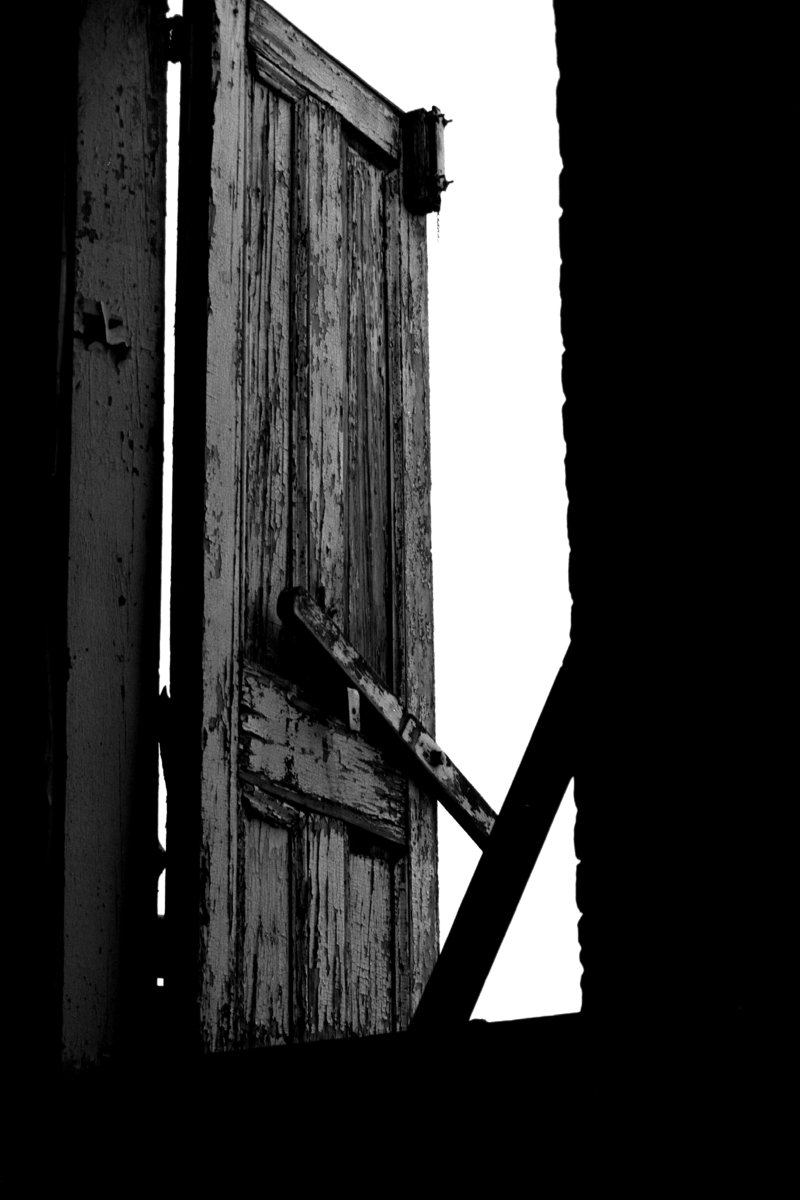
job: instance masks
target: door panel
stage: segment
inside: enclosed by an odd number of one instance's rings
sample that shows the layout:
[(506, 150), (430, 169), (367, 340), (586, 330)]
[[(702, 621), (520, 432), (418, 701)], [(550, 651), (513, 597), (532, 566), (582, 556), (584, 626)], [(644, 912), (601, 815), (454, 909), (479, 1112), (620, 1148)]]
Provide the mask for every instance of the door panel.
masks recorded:
[(276, 643), (280, 626), (276, 609), (277, 598), (284, 584), (290, 561), (291, 494), (290, 455), (294, 385), (291, 374), (294, 279), (297, 268), (292, 243), (295, 103), (276, 92), (256, 84), (253, 88), (246, 154), (248, 181), (244, 228), (246, 303), (244, 327), (245, 351), (245, 450), (243, 635), (245, 655), (255, 661), (267, 655)]
[(400, 298), (390, 288), (389, 226), (396, 226), (398, 164), (347, 130), (339, 113), (309, 96), (284, 97), (273, 82), (253, 81), (248, 173), (245, 437), (247, 442), (245, 538), (246, 609), (244, 625), (249, 657), (268, 659), (279, 636), (276, 599), (289, 578), (305, 587), (336, 614), (345, 634), (391, 686), (395, 641), (392, 577), (398, 531), (393, 520), (390, 374), (389, 329), (396, 340)]
[(384, 250), (386, 234), (386, 202), (384, 174), (351, 147), (345, 144), (346, 179), (345, 194), (347, 273), (347, 408), (345, 428), (346, 468), (345, 504), (347, 516), (346, 589), (344, 621), (348, 637), (391, 687), (391, 639), (390, 576), (392, 561), (391, 483), (388, 432), (390, 425), (386, 328), (396, 322), (396, 312), (387, 310), (387, 282)]
[(269, 804), (270, 797), (263, 797), (261, 806), (245, 803), (247, 814), (242, 829), (246, 907), (243, 924), (243, 948), (242, 955), (245, 1043), (255, 1047), (291, 1041), (293, 1026), (291, 952), (292, 907), (290, 893), (293, 830), (299, 826), (301, 820), (289, 809), (282, 813), (280, 803)]
[[(210, 57), (196, 34), (190, 91), (195, 106), (212, 80), (211, 209), (203, 224), (203, 188), (182, 186), (181, 221), (206, 239), (208, 304), (195, 310), (207, 324), (203, 509), (202, 728), (199, 867), (199, 1033), (206, 1047), (244, 1046), (389, 1031), (406, 1025), (437, 950), (435, 812), (378, 743), (346, 726), (343, 695), (324, 688), (280, 626), (276, 603), (283, 588), (301, 584), (317, 597), (386, 683), (432, 727), (432, 696), (425, 224), (402, 207), (400, 113), (258, 1), (249, 7), (249, 37), (235, 5), (218, 0)], [(176, 663), (191, 665), (192, 633), (187, 629)], [(189, 596), (188, 572), (198, 564), (187, 556), (177, 591)], [(190, 400), (178, 377), (185, 429)], [(179, 853), (190, 867), (192, 848), (188, 834)], [(188, 758), (193, 735), (191, 720), (184, 723)], [(180, 452), (176, 412), (176, 474)]]

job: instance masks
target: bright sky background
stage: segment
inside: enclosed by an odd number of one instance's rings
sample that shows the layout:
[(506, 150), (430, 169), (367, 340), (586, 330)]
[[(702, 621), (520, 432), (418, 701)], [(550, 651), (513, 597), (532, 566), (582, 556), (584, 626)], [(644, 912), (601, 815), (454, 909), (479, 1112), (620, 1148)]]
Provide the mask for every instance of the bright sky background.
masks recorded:
[[(570, 612), (562, 418), (558, 221), (558, 135), (555, 104), (557, 73), (553, 9), (550, 0), (496, 0), (489, 8), (463, 0), (408, 0), (392, 5), (366, 0), (279, 0), (277, 10), (380, 92), (405, 110), (436, 105), (452, 121), (445, 133), (446, 175), (455, 182), (443, 198), (441, 218), (428, 217), (437, 741), (496, 810), (501, 805), (568, 644)], [(575, 1011), (581, 1006), (575, 895), (574, 806), (570, 788), (474, 1014), (489, 1021)], [(479, 850), (440, 807), (440, 904), (443, 941), (478, 858)], [(169, 152), (174, 165), (178, 149), (171, 140)]]

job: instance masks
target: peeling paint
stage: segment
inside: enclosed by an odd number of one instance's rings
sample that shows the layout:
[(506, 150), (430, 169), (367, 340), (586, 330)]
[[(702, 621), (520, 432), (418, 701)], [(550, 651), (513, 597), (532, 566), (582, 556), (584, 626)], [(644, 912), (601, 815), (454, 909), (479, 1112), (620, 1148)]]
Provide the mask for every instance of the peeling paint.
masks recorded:
[[(245, 15), (220, 7), (220, 42), (212, 52), (213, 139), (209, 203), (202, 198), (197, 225), (210, 240), (205, 413), (204, 705), (219, 720), (224, 712), (216, 678), (225, 680), (225, 739), (218, 729), (205, 745), (203, 819), (210, 868), (203, 881), (211, 924), (202, 936), (202, 1021), (211, 1045), (253, 1045), (382, 1031), (404, 1026), (436, 950), (435, 827), (430, 807), (378, 748), (303, 691), (293, 647), (282, 634), (276, 598), (289, 583), (301, 583), (339, 614), (350, 638), (388, 682), (419, 697), (421, 717), (432, 728), (431, 647), (416, 645), (416, 627), (426, 625), (428, 598), (419, 587), (430, 553), (427, 440), (427, 314), (425, 310), (424, 222), (409, 223), (400, 199), (397, 163), (385, 158), (396, 142), (397, 114), (353, 82), (368, 130), (357, 137), (334, 110), (298, 85), (294, 97), (247, 72), (255, 56), (221, 53), (245, 36)], [(251, 11), (251, 42), (262, 18), (286, 25), (273, 11), (256, 5)], [(295, 676), (292, 687), (270, 673), (282, 669)], [(302, 70), (301, 38), (290, 66)], [(384, 132), (376, 145), (367, 142), (373, 128)], [(242, 660), (241, 677), (229, 669)]]

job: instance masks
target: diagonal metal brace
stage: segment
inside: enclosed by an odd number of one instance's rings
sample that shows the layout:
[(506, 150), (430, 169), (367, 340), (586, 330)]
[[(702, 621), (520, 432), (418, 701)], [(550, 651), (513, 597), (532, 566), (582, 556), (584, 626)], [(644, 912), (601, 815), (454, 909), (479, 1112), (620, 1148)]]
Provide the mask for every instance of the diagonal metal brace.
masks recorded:
[(468, 1022), (509, 926), (574, 771), (574, 735), (576, 690), (574, 649), (570, 645), (498, 817), (489, 844), (480, 859), (447, 938), (420, 999), (410, 1029), (431, 1034)]
[(482, 850), (486, 847), (496, 818), (494, 811), (445, 754), (417, 718), (407, 712), (363, 658), (346, 640), (337, 626), (314, 601), (305, 589), (299, 587), (283, 591), (278, 600), (278, 613), (284, 624), (314, 644), (335, 665), (369, 705), (423, 775), (426, 789), (432, 793)]

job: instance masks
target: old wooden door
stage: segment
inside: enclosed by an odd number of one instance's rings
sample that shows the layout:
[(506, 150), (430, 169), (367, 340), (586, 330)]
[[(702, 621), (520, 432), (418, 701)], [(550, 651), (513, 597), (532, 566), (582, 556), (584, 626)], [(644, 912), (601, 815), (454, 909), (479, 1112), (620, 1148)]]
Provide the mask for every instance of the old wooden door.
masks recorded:
[(425, 219), (406, 211), (402, 186), (401, 113), (259, 0), (244, 5), (218, 0), (192, 16), (183, 83), (176, 417), (172, 685), (182, 782), (170, 804), (168, 920), (172, 928), (173, 992), (182, 1021), (192, 1005), (204, 1047), (243, 1046), (388, 1031), (406, 1026), (438, 949), (434, 807), (367, 733), (351, 732), (344, 720), (344, 692), (324, 691), (281, 628), (276, 605), (283, 587), (305, 585), (408, 708), (433, 727)]

